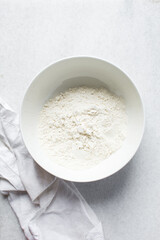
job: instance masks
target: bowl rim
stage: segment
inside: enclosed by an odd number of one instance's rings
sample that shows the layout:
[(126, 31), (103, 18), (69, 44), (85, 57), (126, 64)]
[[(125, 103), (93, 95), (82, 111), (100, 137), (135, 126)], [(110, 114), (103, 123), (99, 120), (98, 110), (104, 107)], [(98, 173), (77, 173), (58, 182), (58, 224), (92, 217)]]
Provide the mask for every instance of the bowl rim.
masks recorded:
[[(35, 162), (42, 168), (47, 172), (57, 177), (68, 181), (81, 182), (92, 182), (103, 179), (112, 175), (119, 171), (130, 162), (135, 154), (138, 150), (143, 138), (145, 127), (145, 109), (143, 100), (138, 89), (135, 84), (128, 75), (128, 74), (112, 63), (107, 60), (95, 56), (85, 55), (78, 55), (74, 56), (71, 56), (62, 58), (56, 61), (56, 60), (52, 62), (46, 66), (40, 71), (36, 74), (34, 76), (30, 82), (29, 83), (24, 93), (21, 104), (19, 118), (20, 125), (20, 129), (23, 141), (29, 153)], [(81, 58), (97, 60), (108, 64), (115, 68), (119, 71), (123, 73), (129, 80), (133, 85), (133, 86), (137, 92), (137, 93), (139, 97), (142, 108), (143, 124), (141, 131), (141, 135), (139, 139), (139, 142), (137, 142), (137, 146), (131, 157), (130, 157), (126, 163), (122, 164), (118, 170), (116, 169), (109, 174), (105, 175), (106, 174), (101, 175), (101, 177), (96, 177), (89, 179), (82, 179), (84, 178), (78, 179), (78, 177), (74, 178), (71, 175), (71, 178), (64, 177), (59, 175), (59, 176), (54, 174), (49, 168), (47, 169), (32, 156), (32, 154), (28, 148), (26, 143), (22, 125), (22, 111), (25, 99), (25, 97), (29, 89), (33, 83), (37, 78), (37, 77), (52, 66), (61, 62), (73, 59), (79, 59), (77, 58)]]

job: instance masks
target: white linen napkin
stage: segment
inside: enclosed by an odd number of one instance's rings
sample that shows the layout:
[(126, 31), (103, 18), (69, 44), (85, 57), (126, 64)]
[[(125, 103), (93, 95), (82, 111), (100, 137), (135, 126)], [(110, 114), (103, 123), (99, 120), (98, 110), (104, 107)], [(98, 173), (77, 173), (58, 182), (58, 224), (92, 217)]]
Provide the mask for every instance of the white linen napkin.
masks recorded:
[(99, 240), (103, 240), (104, 238), (103, 232), (101, 224), (92, 210), (75, 187), (73, 183), (62, 180), (55, 177), (45, 171), (39, 166), (37, 165), (28, 152), (22, 140), (19, 125), (19, 118), (0, 98), (0, 191), (7, 196), (10, 204), (17, 216), (21, 226), (27, 239), (32, 240)]

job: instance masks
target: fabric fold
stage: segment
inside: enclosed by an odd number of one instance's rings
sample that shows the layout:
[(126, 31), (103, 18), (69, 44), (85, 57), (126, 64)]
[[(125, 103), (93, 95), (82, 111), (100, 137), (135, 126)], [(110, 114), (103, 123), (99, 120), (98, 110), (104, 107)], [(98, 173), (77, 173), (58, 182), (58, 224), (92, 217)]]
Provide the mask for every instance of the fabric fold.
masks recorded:
[(1, 193), (8, 196), (8, 200), (16, 215), (27, 239), (32, 240), (64, 240), (83, 240), (103, 240), (104, 238), (101, 224), (92, 210), (81, 195), (73, 183), (62, 180), (55, 177), (48, 173), (39, 166), (35, 162), (30, 155), (25, 146), (22, 139), (17, 114), (13, 112), (10, 108), (4, 101), (0, 99), (0, 189)]

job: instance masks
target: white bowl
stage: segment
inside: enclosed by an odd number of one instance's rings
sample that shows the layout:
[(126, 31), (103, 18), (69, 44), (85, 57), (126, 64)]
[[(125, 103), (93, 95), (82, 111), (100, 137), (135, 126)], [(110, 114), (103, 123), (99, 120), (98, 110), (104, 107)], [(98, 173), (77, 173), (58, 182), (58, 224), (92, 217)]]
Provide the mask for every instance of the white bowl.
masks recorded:
[[(26, 92), (22, 104), (20, 122), (22, 134), (25, 144), (32, 156), (39, 165), (47, 171), (60, 178), (67, 180), (81, 182), (87, 182), (102, 179), (111, 175), (119, 170), (127, 164), (136, 152), (140, 144), (144, 130), (144, 111), (141, 98), (135, 86), (128, 76), (115, 66), (103, 60), (90, 57), (74, 57), (70, 58), (67, 58), (52, 64), (35, 77)], [(71, 170), (58, 165), (52, 161), (43, 151), (39, 143), (37, 133), (37, 124), (40, 111), (46, 101), (52, 96), (71, 87), (82, 86), (84, 85), (94, 87), (106, 87), (113, 92), (121, 96), (125, 99), (128, 118), (128, 134), (122, 148), (103, 161), (99, 164), (89, 169), (83, 170)]]

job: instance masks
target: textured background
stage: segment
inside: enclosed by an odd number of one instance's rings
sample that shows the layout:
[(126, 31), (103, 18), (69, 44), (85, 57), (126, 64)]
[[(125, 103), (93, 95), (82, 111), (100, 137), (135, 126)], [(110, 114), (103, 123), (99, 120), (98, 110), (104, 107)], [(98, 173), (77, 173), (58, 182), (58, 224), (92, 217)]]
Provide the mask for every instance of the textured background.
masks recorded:
[[(0, 97), (2, 97), (12, 106), (15, 111), (19, 111), (24, 92), (34, 75), (47, 65), (61, 58), (73, 55), (93, 55), (107, 60), (118, 66), (128, 74), (133, 80), (141, 92), (144, 101), (146, 113), (146, 127), (144, 137), (141, 146), (132, 161), (124, 168), (113, 176), (98, 182), (83, 184), (76, 184), (82, 194), (95, 211), (102, 223), (104, 228), (106, 239), (111, 240), (160, 240), (160, 150), (159, 146), (160, 142), (160, 65), (160, 1), (146, 0), (67, 0), (30, 0), (26, 1), (18, 0), (0, 0)], [(25, 239), (16, 218), (4, 196), (0, 196), (0, 239), (7, 240)]]

